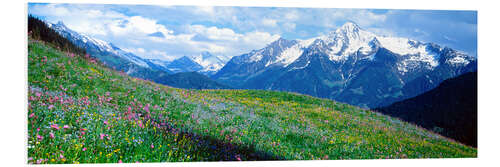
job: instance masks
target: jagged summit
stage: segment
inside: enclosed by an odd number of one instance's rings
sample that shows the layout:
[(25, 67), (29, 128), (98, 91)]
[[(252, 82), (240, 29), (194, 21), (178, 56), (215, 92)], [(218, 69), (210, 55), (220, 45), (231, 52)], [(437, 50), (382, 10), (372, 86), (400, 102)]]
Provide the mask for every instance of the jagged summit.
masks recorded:
[[(466, 71), (474, 70), (475, 58), (449, 50), (449, 51), (438, 45), (404, 38), (379, 36), (362, 28), (354, 22), (347, 22), (341, 26), (325, 35), (305, 40), (286, 40), (281, 38), (260, 49), (238, 56), (233, 57), (214, 77), (222, 82), (242, 88), (281, 90), (299, 92), (320, 97), (326, 97), (365, 107), (373, 107), (385, 102), (391, 102), (399, 98), (410, 97), (418, 93), (425, 92), (446, 78), (456, 76)], [(432, 85), (425, 88), (417, 87), (420, 85)]]
[(362, 28), (357, 24), (353, 22), (349, 21), (344, 24), (338, 29), (336, 30), (344, 31), (355, 32), (360, 30)]
[(288, 40), (282, 37), (281, 37), (276, 40), (267, 45), (267, 47), (279, 46), (280, 47), (289, 43), (293, 42), (295, 40)]

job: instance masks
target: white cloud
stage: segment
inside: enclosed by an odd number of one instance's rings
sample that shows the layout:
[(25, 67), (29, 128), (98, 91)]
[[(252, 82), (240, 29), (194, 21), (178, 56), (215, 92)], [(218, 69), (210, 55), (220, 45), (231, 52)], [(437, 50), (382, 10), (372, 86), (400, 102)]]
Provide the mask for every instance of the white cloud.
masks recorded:
[(161, 32), (164, 36), (169, 35), (173, 33), (173, 31), (168, 29), (164, 26), (160, 24), (158, 24), (156, 20), (151, 19), (142, 17), (143, 16), (131, 16), (133, 17), (128, 17), (120, 19), (113, 20), (112, 22), (108, 23), (107, 22), (107, 27), (114, 35), (123, 36), (121, 35), (136, 36), (143, 36), (148, 35), (154, 33)]
[(296, 24), (295, 23), (287, 22), (288, 23), (284, 23), (283, 26), (285, 30), (291, 32), (295, 30), (296, 26)]
[(276, 27), (277, 25), (277, 20), (273, 19), (262, 19), (262, 24), (265, 26), (272, 27)]
[(220, 28), (220, 29), (214, 26), (210, 27), (206, 27), (202, 25), (190, 25), (188, 29), (189, 29), (191, 33), (194, 33), (198, 35), (201, 35), (211, 40), (217, 40), (236, 41), (240, 36), (240, 35), (235, 33), (232, 29), (226, 28)]
[(286, 13), (284, 18), (288, 20), (289, 20), (293, 21), (298, 19), (299, 17), (299, 16), (298, 12), (294, 10), (295, 11), (293, 11)]

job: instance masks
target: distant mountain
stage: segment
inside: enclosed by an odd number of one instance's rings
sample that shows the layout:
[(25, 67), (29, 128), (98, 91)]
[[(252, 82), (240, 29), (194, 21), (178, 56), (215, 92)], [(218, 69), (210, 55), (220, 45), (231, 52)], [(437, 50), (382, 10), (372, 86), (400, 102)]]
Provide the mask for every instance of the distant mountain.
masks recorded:
[(197, 73), (181, 73), (170, 75), (175, 72), (184, 72), (199, 71), (205, 68), (187, 57), (185, 57), (170, 62), (154, 59), (144, 59), (133, 54), (125, 51), (116, 46), (111, 43), (100, 40), (81, 33), (75, 32), (64, 25), (61, 21), (56, 24), (45, 22), (47, 26), (54, 30), (62, 36), (70, 41), (78, 47), (85, 49), (85, 51), (102, 62), (109, 67), (116, 70), (125, 72), (131, 76), (153, 81), (175, 87), (184, 88), (209, 89), (217, 89), (230, 88), (218, 83), (207, 77)]
[(190, 72), (202, 70), (203, 68), (201, 65), (195, 62), (189, 58), (185, 56), (182, 57), (177, 59), (176, 59), (165, 66), (169, 69), (169, 70), (175, 73), (182, 72)]
[(175, 73), (184, 72), (197, 72), (209, 76), (213, 75), (225, 65), (229, 59), (228, 57), (217, 55), (213, 55), (210, 53), (205, 51), (198, 55), (190, 56), (184, 56), (179, 58), (172, 61), (167, 61), (156, 59), (148, 59), (148, 61), (165, 68)]
[(191, 58), (193, 61), (197, 63), (203, 67), (203, 69), (197, 71), (199, 72), (206, 75), (210, 76), (214, 74), (220, 70), (229, 60), (228, 58), (223, 56), (217, 55), (213, 55), (210, 53), (205, 51), (198, 55)]
[(158, 83), (168, 85), (173, 87), (191, 89), (227, 89), (231, 88), (231, 87), (221, 84), (211, 79), (204, 75), (200, 74), (196, 72), (180, 72), (174, 74), (163, 77), (158, 79)]
[(363, 107), (374, 108), (420, 94), (435, 87), (444, 80), (477, 69), (475, 57), (469, 56), (461, 52), (435, 44), (421, 42), (404, 38), (378, 36), (362, 29), (356, 23), (348, 22), (336, 30), (326, 35), (306, 40), (288, 40), (281, 38), (261, 49), (252, 51), (242, 55), (233, 57), (227, 64), (212, 77), (217, 80), (228, 85), (233, 85), (238, 88), (265, 89), (296, 92), (335, 100)]
[(472, 146), (477, 147), (477, 72), (471, 72), (443, 81), (438, 87), (415, 97), (391, 104), (391, 105), (375, 109), (377, 111), (389, 115), (400, 118), (406, 121), (411, 122), (451, 138)]

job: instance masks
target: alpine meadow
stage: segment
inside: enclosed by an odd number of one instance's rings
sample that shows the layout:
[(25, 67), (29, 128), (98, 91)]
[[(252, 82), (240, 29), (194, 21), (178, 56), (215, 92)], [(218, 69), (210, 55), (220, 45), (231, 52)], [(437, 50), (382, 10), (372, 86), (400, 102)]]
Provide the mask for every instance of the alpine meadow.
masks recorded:
[[(393, 15), (411, 14), (416, 11), (374, 12), (386, 14), (385, 19), (369, 24), (348, 16), (335, 21), (336, 26), (319, 29), (323, 24), (312, 25), (299, 19), (309, 14), (340, 12), (346, 12), (342, 9), (315, 9), (251, 7), (213, 7), (211, 18), (204, 19), (203, 13), (194, 18), (196, 7), (162, 7), (142, 5), (57, 4), (28, 3), (27, 61), (27, 164), (129, 163), (223, 161), (383, 159), (448, 158), (477, 158), (477, 57), (475, 50), (458, 43), (446, 43), (435, 38), (421, 39), (417, 36), (407, 35), (413, 39), (379, 34), (375, 28), (391, 30), (399, 35), (406, 31), (384, 27), (382, 22), (391, 19)], [(270, 15), (257, 20), (260, 24), (226, 19), (220, 11), (231, 11), (234, 19), (244, 17), (251, 18), (258, 14), (240, 14), (249, 11)], [(45, 12), (62, 8), (96, 15), (100, 18)], [(153, 17), (169, 10), (176, 12), (187, 11), (186, 16)], [(268, 21), (273, 17), (285, 12), (300, 13), (293, 18), (283, 15), (282, 20)], [(440, 14), (454, 16), (458, 11), (428, 11), (429, 17)], [(468, 11), (459, 16), (471, 16), (475, 22), (476, 11)], [(288, 27), (286, 19), (295, 19), (294, 27)], [(411, 29), (427, 30), (425, 26)], [(193, 18), (193, 22), (182, 22)]]

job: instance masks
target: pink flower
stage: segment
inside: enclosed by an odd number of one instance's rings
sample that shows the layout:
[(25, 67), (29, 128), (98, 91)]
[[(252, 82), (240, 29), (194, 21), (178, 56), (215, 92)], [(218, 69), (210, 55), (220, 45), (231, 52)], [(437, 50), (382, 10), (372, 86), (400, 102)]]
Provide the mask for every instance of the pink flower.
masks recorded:
[(37, 139), (39, 140), (43, 140), (43, 136), (37, 135)]
[(54, 109), (54, 104), (53, 106), (52, 104), (48, 106), (48, 108), (50, 111), (53, 107)]
[(38, 98), (39, 96), (40, 98), (41, 94), (40, 92), (36, 92), (35, 94)]
[(53, 133), (51, 131), (50, 136), (52, 138), (54, 138), (55, 137)]
[(82, 150), (82, 151), (86, 151), (87, 150), (85, 146)]
[(60, 156), (61, 159), (64, 158), (64, 157), (61, 153)]
[(151, 145), (151, 148), (154, 148), (153, 142)]
[(105, 135), (106, 134), (102, 134), (101, 132), (100, 137), (100, 139), (103, 140)]
[(29, 118), (31, 118), (35, 116), (34, 112), (33, 114), (32, 112), (29, 116)]
[(122, 160), (119, 160), (118, 163), (123, 163)]
[(144, 128), (143, 123), (142, 125), (142, 121), (138, 121), (138, 126), (142, 128)]
[(104, 122), (105, 125), (108, 125), (108, 121), (106, 119)]
[(52, 123), (51, 128), (53, 128), (57, 130), (61, 129), (60, 128), (57, 124), (53, 124)]
[(69, 127), (69, 125), (64, 125), (63, 127), (64, 129), (68, 129)]

